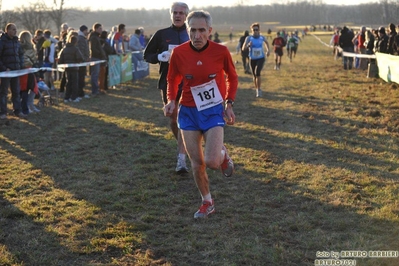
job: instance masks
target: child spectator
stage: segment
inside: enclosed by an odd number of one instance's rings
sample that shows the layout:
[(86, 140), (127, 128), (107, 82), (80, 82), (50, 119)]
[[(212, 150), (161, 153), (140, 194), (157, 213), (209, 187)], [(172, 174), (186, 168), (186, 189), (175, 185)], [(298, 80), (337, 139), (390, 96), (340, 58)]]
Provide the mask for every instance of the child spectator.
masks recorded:
[[(38, 88), (36, 79), (35, 74), (31, 73), (19, 77), (20, 81), (20, 88), (21, 104), (22, 112), (25, 114), (36, 112), (40, 112), (41, 111), (34, 106), (34, 99), (36, 94), (38, 94)], [(20, 44), (21, 42), (21, 47), (24, 53), (24, 63), (23, 68), (31, 68), (38, 63), (36, 52), (33, 46), (32, 37), (31, 33), (28, 31), (22, 31), (19, 36)]]

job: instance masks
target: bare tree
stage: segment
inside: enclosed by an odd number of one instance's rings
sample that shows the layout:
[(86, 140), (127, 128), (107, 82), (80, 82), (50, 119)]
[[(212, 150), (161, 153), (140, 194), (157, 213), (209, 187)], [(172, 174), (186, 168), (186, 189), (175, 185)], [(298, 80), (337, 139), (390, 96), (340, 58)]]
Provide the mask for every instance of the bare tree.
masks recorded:
[(48, 8), (49, 16), (56, 26), (56, 29), (60, 29), (62, 23), (64, 23), (68, 16), (67, 10), (63, 7), (65, 7), (65, 0), (53, 0), (53, 5), (49, 7)]
[(18, 16), (16, 12), (10, 11), (2, 11), (0, 14), (0, 30), (3, 30), (4, 32), (6, 24), (10, 22), (14, 22), (18, 21)]
[(33, 3), (26, 7), (22, 6), (21, 8), (17, 8), (16, 12), (18, 15), (18, 21), (25, 29), (29, 31), (33, 34), (37, 29), (42, 29), (49, 28), (51, 22), (50, 18), (47, 14), (46, 7), (44, 3), (40, 1)]

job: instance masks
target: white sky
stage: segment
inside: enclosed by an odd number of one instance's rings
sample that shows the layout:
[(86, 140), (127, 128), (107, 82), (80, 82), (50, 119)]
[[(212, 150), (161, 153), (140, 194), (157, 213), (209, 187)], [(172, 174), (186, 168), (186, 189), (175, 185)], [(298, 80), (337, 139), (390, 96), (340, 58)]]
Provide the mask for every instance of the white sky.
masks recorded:
[[(177, 1), (182, 1), (187, 3), (191, 9), (195, 8), (196, 9), (208, 6), (234, 6), (241, 2), (244, 5), (248, 5), (267, 4), (289, 2), (282, 0), (229, 0), (203, 0), (197, 1), (185, 0), (172, 0), (168, 1), (164, 0), (154, 0), (146, 1), (126, 0), (128, 1), (120, 0), (113, 1), (111, 0), (65, 0), (65, 7), (72, 7), (85, 8), (89, 7), (93, 10), (102, 10), (122, 8), (125, 9), (154, 9), (169, 8), (172, 2)], [(2, 10), (12, 10), (15, 8), (13, 7), (28, 6), (32, 3), (36, 3), (42, 0), (0, 0), (2, 3)], [(348, 5), (353, 5), (372, 2), (379, 2), (376, 0), (322, 0), (325, 4)], [(43, 0), (46, 4), (50, 5), (55, 1), (53, 0)], [(289, 1), (293, 2), (296, 0), (291, 0)], [(61, 0), (56, 0), (58, 2)]]

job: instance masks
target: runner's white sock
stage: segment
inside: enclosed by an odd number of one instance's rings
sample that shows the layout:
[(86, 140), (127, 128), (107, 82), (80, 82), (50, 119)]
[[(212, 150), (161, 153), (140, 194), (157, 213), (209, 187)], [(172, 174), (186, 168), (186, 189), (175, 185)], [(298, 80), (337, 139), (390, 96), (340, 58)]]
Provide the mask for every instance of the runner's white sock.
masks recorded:
[(181, 161), (185, 161), (186, 159), (186, 154), (183, 154), (179, 153), (178, 156)]
[(206, 194), (208, 195), (202, 196), (202, 201), (206, 201), (211, 202), (212, 200), (211, 194), (210, 193)]

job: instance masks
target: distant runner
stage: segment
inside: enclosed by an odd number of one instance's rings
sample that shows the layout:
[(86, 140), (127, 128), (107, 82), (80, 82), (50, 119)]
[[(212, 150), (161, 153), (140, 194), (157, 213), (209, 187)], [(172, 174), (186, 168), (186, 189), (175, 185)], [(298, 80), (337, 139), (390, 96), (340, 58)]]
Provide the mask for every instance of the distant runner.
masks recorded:
[(278, 32), (276, 38), (273, 39), (272, 43), (273, 49), (274, 47), (275, 65), (274, 70), (280, 70), (281, 65), (281, 61), (283, 54), (283, 49), (286, 45), (286, 42), (284, 38), (284, 33), (282, 32)]
[[(260, 33), (260, 27), (259, 23), (254, 23), (251, 25), (252, 35), (246, 38), (242, 48), (243, 51), (249, 49), (250, 66), (252, 71), (253, 79), (256, 91), (256, 97), (262, 97), (261, 82), (261, 71), (264, 65), (266, 60), (265, 56), (269, 56), (270, 54), (269, 44), (266, 37), (262, 36)], [(264, 44), (267, 49), (265, 54), (264, 48)]]

